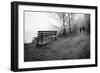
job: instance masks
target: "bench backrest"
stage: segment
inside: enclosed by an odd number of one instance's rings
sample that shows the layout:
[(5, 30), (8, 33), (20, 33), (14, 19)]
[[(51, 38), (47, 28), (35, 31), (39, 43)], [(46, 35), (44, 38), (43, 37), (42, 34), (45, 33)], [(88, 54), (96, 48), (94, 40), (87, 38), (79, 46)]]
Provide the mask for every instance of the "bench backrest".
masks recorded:
[(52, 36), (57, 34), (57, 31), (38, 31), (38, 36), (44, 36), (44, 37), (48, 36)]

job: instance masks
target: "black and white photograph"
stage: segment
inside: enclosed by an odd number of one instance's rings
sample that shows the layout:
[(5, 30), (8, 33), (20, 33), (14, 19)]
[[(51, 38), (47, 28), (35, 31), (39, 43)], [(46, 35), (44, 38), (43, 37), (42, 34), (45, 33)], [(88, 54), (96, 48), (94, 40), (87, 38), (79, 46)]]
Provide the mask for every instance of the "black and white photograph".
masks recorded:
[(71, 68), (88, 67), (92, 67), (97, 66), (97, 7), (95, 6), (74, 5), (56, 4), (42, 3), (22, 2), (12, 2), (11, 9), (11, 70), (14, 71), (22, 71), (39, 70), (56, 69)]
[(79, 13), (63, 12), (46, 12), (28, 11), (24, 11), (24, 45), (24, 60), (25, 62), (32, 61), (41, 61), (58, 60), (68, 60), (73, 59), (71, 60), (78, 59), (89, 59), (90, 57), (90, 24), (91, 26), (90, 19), (90, 14)]

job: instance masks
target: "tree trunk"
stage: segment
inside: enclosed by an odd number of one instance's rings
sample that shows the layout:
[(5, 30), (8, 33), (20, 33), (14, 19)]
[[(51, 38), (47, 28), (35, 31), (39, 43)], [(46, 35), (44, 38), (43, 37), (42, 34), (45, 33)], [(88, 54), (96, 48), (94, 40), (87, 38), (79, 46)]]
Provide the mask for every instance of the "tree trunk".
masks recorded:
[(69, 20), (69, 30), (71, 33), (71, 28), (70, 19)]
[(71, 17), (69, 13), (68, 12), (69, 22), (69, 30), (71, 34)]
[(65, 17), (64, 19), (65, 14), (63, 12), (63, 35), (66, 35), (65, 23)]

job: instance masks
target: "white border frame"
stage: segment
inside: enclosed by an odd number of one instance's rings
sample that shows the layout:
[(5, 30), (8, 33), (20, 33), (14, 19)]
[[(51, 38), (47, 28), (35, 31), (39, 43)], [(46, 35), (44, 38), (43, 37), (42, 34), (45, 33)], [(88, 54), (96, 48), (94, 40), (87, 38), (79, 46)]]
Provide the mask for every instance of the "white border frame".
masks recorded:
[[(67, 8), (58, 7), (54, 7), (38, 6), (32, 6), (28, 5), (30, 6), (24, 5), (19, 5), (18, 8), (18, 36), (19, 34), (18, 39), (19, 37), (18, 42), (18, 46), (19, 44), (18, 49), (18, 68), (34, 68), (45, 67), (60, 66), (67, 66), (82, 65), (95, 64), (95, 8), (94, 10), (92, 9), (88, 10), (90, 9), (78, 8), (69, 8), (65, 7)], [(92, 35), (90, 35), (91, 39), (91, 44), (90, 42), (91, 46), (90, 46), (91, 48), (91, 56), (90, 54), (91, 58), (90, 59), (86, 59), (72, 60), (66, 60), (52, 61), (48, 61), (32, 62), (24, 62), (24, 41), (23, 36), (24, 38), (23, 33), (24, 33), (23, 30), (24, 29), (23, 26), (23, 11), (25, 10), (40, 11), (45, 11), (60, 12), (67, 12), (80, 13), (84, 13), (88, 14), (87, 13), (91, 14), (91, 27), (92, 29), (90, 34)]]

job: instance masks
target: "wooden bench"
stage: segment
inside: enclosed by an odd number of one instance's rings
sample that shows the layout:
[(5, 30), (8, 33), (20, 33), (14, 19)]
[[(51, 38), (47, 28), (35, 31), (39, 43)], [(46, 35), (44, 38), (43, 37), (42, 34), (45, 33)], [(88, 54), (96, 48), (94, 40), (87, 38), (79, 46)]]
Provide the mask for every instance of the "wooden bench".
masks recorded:
[(47, 43), (52, 40), (56, 40), (57, 38), (56, 34), (57, 36), (57, 31), (38, 31), (38, 35), (35, 39), (36, 41), (36, 45), (43, 45)]

